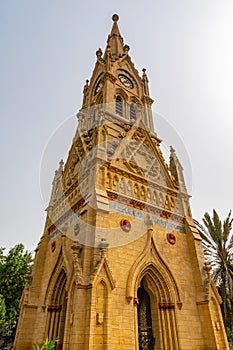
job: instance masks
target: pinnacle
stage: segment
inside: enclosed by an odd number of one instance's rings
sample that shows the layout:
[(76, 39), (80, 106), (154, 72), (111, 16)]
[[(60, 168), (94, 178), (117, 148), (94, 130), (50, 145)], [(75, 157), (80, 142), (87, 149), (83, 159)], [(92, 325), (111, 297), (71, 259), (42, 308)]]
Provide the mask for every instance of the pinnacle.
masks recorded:
[(112, 16), (113, 23), (114, 21), (113, 25), (112, 30), (110, 35), (115, 35), (120, 36), (119, 28), (117, 22), (119, 18), (119, 16), (115, 14)]
[(171, 144), (170, 146), (170, 151), (171, 153), (175, 153), (175, 150)]
[(115, 13), (112, 17), (113, 23), (112, 29), (107, 41), (107, 47), (108, 51), (111, 55), (112, 59), (117, 58), (122, 56), (124, 52), (123, 48), (124, 44), (123, 42), (123, 38), (121, 37), (118, 25), (119, 16), (116, 14)]

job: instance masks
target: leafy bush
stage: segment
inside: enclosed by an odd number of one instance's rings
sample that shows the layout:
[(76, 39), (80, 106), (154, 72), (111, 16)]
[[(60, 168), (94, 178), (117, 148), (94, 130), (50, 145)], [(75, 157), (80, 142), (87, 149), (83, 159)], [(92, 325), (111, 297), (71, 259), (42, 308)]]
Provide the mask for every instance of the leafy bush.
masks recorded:
[(32, 350), (52, 350), (54, 348), (55, 344), (58, 340), (56, 339), (54, 339), (50, 341), (48, 339), (48, 337), (47, 337), (44, 343), (41, 347), (38, 345), (34, 345), (32, 348)]

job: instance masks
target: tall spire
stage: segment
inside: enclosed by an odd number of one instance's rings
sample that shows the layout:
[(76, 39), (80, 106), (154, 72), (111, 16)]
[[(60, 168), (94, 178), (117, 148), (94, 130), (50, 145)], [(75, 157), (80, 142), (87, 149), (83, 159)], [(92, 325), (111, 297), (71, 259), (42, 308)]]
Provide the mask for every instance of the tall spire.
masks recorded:
[(123, 55), (124, 54), (125, 54), (124, 42), (122, 37), (120, 34), (119, 28), (117, 23), (119, 19), (119, 16), (116, 14), (115, 13), (112, 17), (113, 23), (114, 21), (111, 32), (108, 37), (107, 42), (107, 47), (105, 53), (106, 55), (106, 52), (110, 52), (112, 60), (113, 59), (117, 59)]

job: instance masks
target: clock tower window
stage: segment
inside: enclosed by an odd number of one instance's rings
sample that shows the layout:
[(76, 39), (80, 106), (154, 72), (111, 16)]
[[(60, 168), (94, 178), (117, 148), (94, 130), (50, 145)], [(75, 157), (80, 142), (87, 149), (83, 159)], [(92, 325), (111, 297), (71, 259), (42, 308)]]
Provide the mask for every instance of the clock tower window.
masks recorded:
[(116, 98), (116, 102), (115, 107), (116, 114), (121, 115), (119, 116), (123, 116), (123, 102), (121, 96), (118, 95)]
[(133, 103), (131, 103), (130, 106), (130, 121), (135, 121), (136, 119), (136, 113), (135, 108)]

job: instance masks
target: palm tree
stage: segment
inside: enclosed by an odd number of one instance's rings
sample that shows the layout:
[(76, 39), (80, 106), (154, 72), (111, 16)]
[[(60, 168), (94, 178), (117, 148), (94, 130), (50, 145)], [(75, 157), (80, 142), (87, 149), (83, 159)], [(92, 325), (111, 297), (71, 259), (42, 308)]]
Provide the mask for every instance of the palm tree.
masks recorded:
[(222, 313), (225, 326), (232, 328), (232, 325), (229, 325), (231, 313), (230, 311), (233, 300), (233, 230), (231, 233), (233, 222), (233, 218), (231, 218), (231, 210), (223, 223), (220, 219), (216, 211), (214, 209), (212, 219), (209, 214), (206, 212), (203, 219), (204, 226), (195, 220), (195, 222), (198, 228), (200, 234), (203, 240), (203, 245), (205, 257), (211, 268), (211, 275), (222, 298)]

